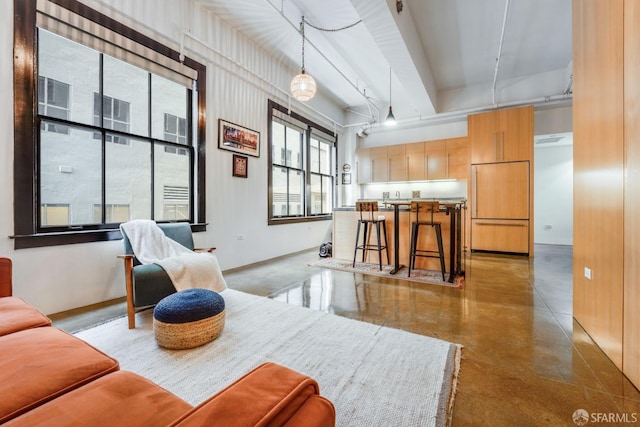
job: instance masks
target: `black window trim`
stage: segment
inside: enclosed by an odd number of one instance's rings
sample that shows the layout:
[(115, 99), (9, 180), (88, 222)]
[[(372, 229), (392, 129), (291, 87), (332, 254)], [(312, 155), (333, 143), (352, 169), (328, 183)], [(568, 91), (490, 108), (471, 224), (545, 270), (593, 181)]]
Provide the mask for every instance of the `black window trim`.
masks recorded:
[[(271, 140), (273, 117), (274, 119), (273, 110), (279, 111), (299, 121), (328, 135), (334, 135), (334, 132), (327, 129), (270, 99), (268, 101), (268, 164), (268, 225), (278, 225), (319, 221), (333, 220), (333, 214), (321, 214), (295, 217), (275, 218), (274, 219), (272, 209), (273, 190), (272, 183), (272, 159), (273, 157)], [(337, 199), (337, 164), (335, 164), (333, 174), (333, 188), (332, 195), (334, 207)], [(308, 188), (311, 183), (305, 181), (304, 193), (308, 195)], [(337, 134), (335, 136), (335, 144), (334, 146), (337, 153), (338, 139)], [(308, 163), (304, 173), (309, 174)], [(309, 161), (308, 156), (306, 156), (307, 162)], [(302, 148), (306, 151), (306, 146)]]
[[(123, 238), (118, 228), (106, 228), (93, 230), (71, 227), (66, 231), (42, 233), (37, 232), (38, 207), (37, 202), (37, 180), (36, 173), (38, 161), (37, 145), (38, 131), (37, 114), (38, 102), (36, 89), (38, 74), (37, 66), (36, 7), (37, 0), (14, 0), (14, 71), (13, 75), (14, 97), (14, 235), (9, 237), (14, 239), (14, 248), (18, 249), (115, 240)], [(195, 217), (199, 223), (191, 224), (194, 232), (206, 230), (206, 182), (205, 178), (206, 162), (206, 66), (186, 56), (182, 64), (197, 72), (197, 106), (198, 110), (196, 152), (197, 186), (195, 187), (198, 211)], [(180, 53), (137, 31), (75, 0), (48, 0), (58, 5), (136, 42), (175, 61), (180, 62)]]

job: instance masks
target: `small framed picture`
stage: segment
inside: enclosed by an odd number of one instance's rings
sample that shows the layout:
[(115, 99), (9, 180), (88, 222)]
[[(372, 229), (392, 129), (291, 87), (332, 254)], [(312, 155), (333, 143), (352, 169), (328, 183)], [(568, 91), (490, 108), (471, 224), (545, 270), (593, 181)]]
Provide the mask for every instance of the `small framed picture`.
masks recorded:
[(235, 154), (233, 156), (233, 163), (232, 168), (234, 178), (235, 177), (247, 178), (248, 170), (248, 157)]
[(227, 121), (219, 118), (219, 134), (218, 147), (221, 149), (227, 150), (251, 156), (258, 157), (260, 156), (260, 136), (259, 132), (255, 131)]
[(345, 185), (351, 184), (351, 173), (342, 173), (342, 184)]

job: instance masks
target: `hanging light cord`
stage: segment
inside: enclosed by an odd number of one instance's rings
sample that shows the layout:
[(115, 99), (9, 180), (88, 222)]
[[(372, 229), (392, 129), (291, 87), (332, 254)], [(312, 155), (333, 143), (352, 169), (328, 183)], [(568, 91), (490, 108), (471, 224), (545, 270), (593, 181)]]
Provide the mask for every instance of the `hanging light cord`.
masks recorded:
[(317, 30), (327, 32), (336, 32), (348, 29), (353, 27), (357, 25), (363, 21), (358, 19), (358, 21), (348, 25), (338, 28), (331, 29), (325, 28), (320, 27), (312, 24), (305, 20), (303, 15), (300, 25), (300, 29), (302, 37), (302, 71), (305, 71), (304, 61), (305, 49), (305, 24)]
[[(348, 29), (353, 27), (357, 25), (362, 22), (362, 20), (358, 20), (358, 21), (340, 28), (331, 29), (319, 27), (312, 24), (307, 21), (306, 22), (303, 15), (302, 20), (302, 24), (306, 23), (306, 24), (315, 29), (320, 31), (329, 32), (336, 32)], [(304, 35), (304, 30), (303, 33)]]

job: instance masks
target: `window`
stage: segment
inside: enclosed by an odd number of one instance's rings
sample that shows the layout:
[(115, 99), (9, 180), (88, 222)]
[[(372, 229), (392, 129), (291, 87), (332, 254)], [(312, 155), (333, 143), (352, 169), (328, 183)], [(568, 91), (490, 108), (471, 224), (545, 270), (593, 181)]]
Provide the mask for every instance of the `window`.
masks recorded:
[[(130, 103), (104, 95), (102, 98), (102, 108), (101, 110), (100, 93), (94, 93), (94, 125), (105, 128), (125, 132), (129, 132), (130, 128)], [(127, 138), (108, 134), (105, 141), (125, 145), (129, 144)], [(101, 135), (97, 132), (93, 138), (100, 139)]]
[(336, 138), (330, 132), (316, 124), (294, 113), (289, 114), (287, 109), (271, 101), (269, 105), (270, 124), (269, 141), (270, 154), (269, 195), (270, 200), (269, 219), (271, 224), (304, 220), (327, 219), (331, 217), (335, 195), (334, 190), (335, 151)]
[[(60, 200), (71, 200), (69, 226), (104, 225), (114, 223), (113, 206), (129, 205), (126, 218), (167, 220), (177, 219), (174, 213), (167, 219), (164, 208), (163, 189), (166, 185), (180, 186), (189, 190), (193, 168), (190, 147), (185, 145), (188, 139), (186, 119), (182, 122), (184, 162), (174, 162), (166, 156), (167, 148), (176, 150), (176, 146), (151, 138), (165, 139), (166, 115), (154, 116), (151, 111), (172, 109), (190, 115), (190, 89), (120, 60), (40, 29), (38, 58), (41, 64), (40, 72), (55, 75), (64, 71), (73, 83), (74, 93), (68, 105), (74, 119), (65, 121), (67, 132), (64, 136), (53, 136), (43, 131), (40, 136), (39, 193), (42, 203), (56, 203)], [(41, 129), (56, 128), (59, 114), (50, 115), (46, 112), (38, 115), (43, 125)], [(185, 199), (181, 212), (181, 220), (191, 220), (189, 198)], [(74, 62), (84, 64), (79, 68), (68, 68), (68, 52), (72, 52)], [(88, 100), (93, 106), (91, 116), (87, 117), (83, 107)], [(40, 226), (43, 230), (51, 225), (41, 219)], [(66, 173), (60, 173), (60, 165), (69, 166)], [(175, 133), (180, 129), (175, 115)], [(103, 206), (98, 213), (95, 208), (96, 204)], [(149, 99), (154, 99), (154, 103), (149, 106)]]
[[(40, 2), (25, 0), (14, 4), (15, 20), (23, 24), (14, 27), (15, 52), (14, 59), (15, 181), (14, 219), (15, 249), (23, 248), (118, 239), (117, 224), (130, 219), (179, 220), (192, 222), (194, 231), (204, 230), (205, 216), (204, 146), (205, 142), (205, 93), (197, 90), (198, 83), (206, 81), (206, 67), (187, 57), (182, 63), (172, 59), (179, 56), (177, 52), (75, 0), (47, 4), (46, 12), (39, 10)], [(180, 200), (164, 200), (164, 187), (178, 187), (187, 192)], [(67, 21), (67, 7), (75, 13), (73, 23)], [(101, 31), (92, 31), (98, 25)]]
[[(43, 76), (38, 76), (38, 114), (69, 120), (69, 97), (70, 87), (68, 84)], [(51, 124), (46, 125), (41, 123), (41, 130), (46, 131), (64, 134), (69, 134), (69, 128), (60, 124)]]

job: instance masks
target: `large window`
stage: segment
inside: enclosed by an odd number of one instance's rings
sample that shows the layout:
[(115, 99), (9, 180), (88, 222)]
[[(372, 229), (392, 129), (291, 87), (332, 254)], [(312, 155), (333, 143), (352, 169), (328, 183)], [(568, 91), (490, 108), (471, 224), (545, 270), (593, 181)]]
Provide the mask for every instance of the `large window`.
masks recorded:
[(329, 131), (307, 119), (294, 113), (289, 113), (287, 109), (271, 101), (269, 101), (269, 119), (270, 125), (269, 140), (270, 156), (269, 195), (270, 201), (269, 218), (271, 224), (295, 221), (331, 218), (334, 199), (335, 151), (336, 137)]
[[(16, 248), (85, 242), (119, 238), (118, 223), (132, 219), (153, 219), (157, 221), (188, 221), (196, 224), (205, 222), (204, 183), (205, 103), (204, 84), (207, 70), (204, 66), (188, 58), (181, 63), (177, 61), (178, 53), (74, 0), (67, 0), (60, 4), (47, 3), (46, 13), (36, 9), (36, 0), (14, 2), (16, 19), (14, 68), (15, 104), (15, 230)], [(64, 20), (68, 7), (80, 18), (71, 23)], [(107, 33), (119, 43), (109, 44), (99, 37)], [(195, 231), (204, 229), (204, 225), (196, 225)]]
[[(65, 115), (60, 112), (62, 107), (44, 109), (38, 115), (41, 125), (38, 193), (41, 205), (59, 204), (63, 201), (70, 201), (70, 226), (103, 225), (121, 221), (125, 215), (113, 215), (113, 206), (128, 206), (128, 219), (191, 220), (190, 197), (185, 198), (179, 218), (173, 211), (167, 215), (164, 187), (182, 187), (189, 193), (193, 168), (193, 154), (185, 118), (182, 124), (182, 138), (178, 141), (178, 128), (177, 113), (184, 117), (191, 117), (191, 89), (140, 68), (39, 28), (38, 56), (40, 80), (44, 79), (47, 92), (45, 99), (56, 101), (57, 106), (65, 104), (69, 112)], [(38, 223), (41, 230), (58, 226), (41, 216)], [(175, 133), (166, 133), (168, 117), (175, 117)], [(69, 84), (64, 85), (49, 77), (65, 75)], [(166, 152), (181, 152), (186, 157), (177, 161)], [(60, 129), (60, 118), (67, 132), (50, 133), (50, 129)], [(88, 103), (92, 106), (90, 116), (85, 107)], [(70, 68), (68, 64), (72, 61), (78, 66)]]

